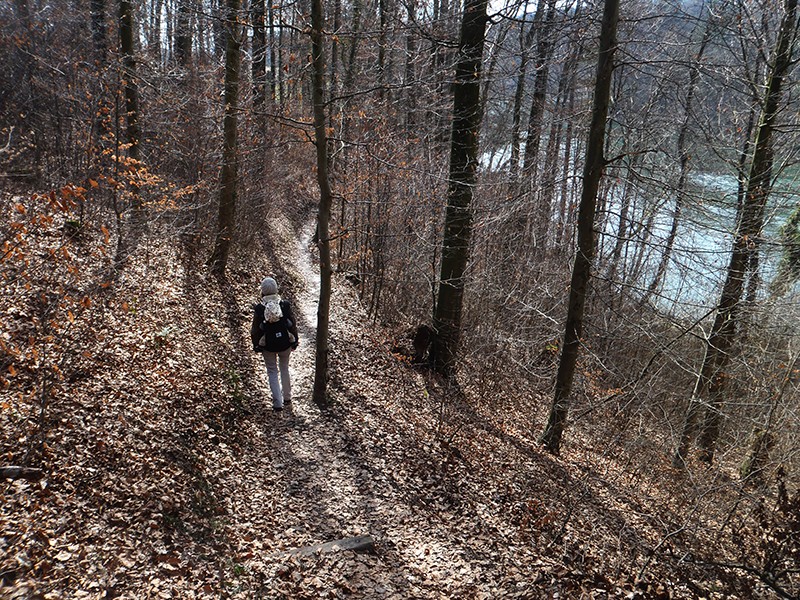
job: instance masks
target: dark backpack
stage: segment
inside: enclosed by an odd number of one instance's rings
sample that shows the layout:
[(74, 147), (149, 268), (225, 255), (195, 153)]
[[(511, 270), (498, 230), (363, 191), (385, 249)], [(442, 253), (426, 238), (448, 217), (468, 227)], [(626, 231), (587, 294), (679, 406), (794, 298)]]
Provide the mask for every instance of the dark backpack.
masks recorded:
[(269, 322), (262, 319), (260, 326), (262, 335), (259, 341), (259, 347), (271, 352), (281, 352), (287, 350), (292, 344), (293, 337), (290, 333), (291, 322), (285, 313), (283, 302), (281, 302), (281, 308), (284, 313), (276, 322)]

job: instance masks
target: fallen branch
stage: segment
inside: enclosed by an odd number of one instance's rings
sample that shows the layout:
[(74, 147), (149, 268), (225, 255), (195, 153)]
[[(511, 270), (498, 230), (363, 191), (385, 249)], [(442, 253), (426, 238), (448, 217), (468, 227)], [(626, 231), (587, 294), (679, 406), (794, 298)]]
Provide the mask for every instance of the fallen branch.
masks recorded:
[(295, 549), (287, 551), (285, 555), (313, 555), (319, 553), (324, 553), (345, 550), (351, 550), (357, 552), (370, 552), (374, 551), (374, 539), (369, 535), (352, 537)]
[(0, 478), (7, 479), (24, 479), (30, 481), (40, 481), (45, 475), (41, 469), (15, 466), (7, 466), (5, 467), (0, 467)]

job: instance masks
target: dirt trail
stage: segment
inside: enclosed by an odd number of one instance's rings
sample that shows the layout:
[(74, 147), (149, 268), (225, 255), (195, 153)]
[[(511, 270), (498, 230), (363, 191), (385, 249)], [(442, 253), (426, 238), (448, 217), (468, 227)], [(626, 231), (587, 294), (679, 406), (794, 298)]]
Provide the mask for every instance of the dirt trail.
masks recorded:
[[(458, 596), (479, 597), (480, 587), (488, 591), (498, 584), (504, 565), (493, 563), (493, 549), (505, 536), (479, 519), (467, 539), (463, 539), (463, 509), (453, 512), (429, 432), (425, 431), (436, 418), (436, 407), (414, 403), (427, 395), (422, 381), (364, 335), (363, 322), (368, 322), (352, 289), (337, 287), (332, 305), (331, 359), (334, 375), (344, 373), (354, 381), (332, 381), (334, 409), (325, 415), (310, 401), (314, 358), (313, 328), (316, 318), (318, 288), (316, 269), (308, 244), (313, 229), (306, 229), (298, 241), (288, 222), (278, 221), (273, 224), (275, 247), (287, 249), (281, 267), (305, 283), (291, 294), (298, 311), (301, 345), (291, 358), (294, 400), (289, 409), (273, 414), (263, 364), (254, 356), (254, 367), (259, 384), (249, 402), (259, 408), (243, 425), (242, 436), (251, 441), (249, 451), (237, 457), (226, 479), (227, 512), (238, 519), (227, 526), (228, 538), (239, 541), (235, 563), (242, 566), (235, 585), (246, 594), (260, 593), (270, 597), (316, 597), (322, 594), (377, 598), (414, 598)], [(378, 541), (375, 555), (357, 555), (349, 552), (326, 556), (276, 559), (274, 552), (368, 533)]]

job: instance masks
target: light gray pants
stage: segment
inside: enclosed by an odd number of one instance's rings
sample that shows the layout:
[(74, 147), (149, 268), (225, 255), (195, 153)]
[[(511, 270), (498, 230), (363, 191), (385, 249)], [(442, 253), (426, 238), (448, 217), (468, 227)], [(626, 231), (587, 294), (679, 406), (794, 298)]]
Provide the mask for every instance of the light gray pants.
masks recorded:
[(288, 349), (278, 353), (266, 351), (262, 352), (268, 375), (269, 384), (273, 401), (273, 408), (283, 408), (283, 403), (291, 401), (291, 384), (289, 370), (289, 363), (292, 350)]

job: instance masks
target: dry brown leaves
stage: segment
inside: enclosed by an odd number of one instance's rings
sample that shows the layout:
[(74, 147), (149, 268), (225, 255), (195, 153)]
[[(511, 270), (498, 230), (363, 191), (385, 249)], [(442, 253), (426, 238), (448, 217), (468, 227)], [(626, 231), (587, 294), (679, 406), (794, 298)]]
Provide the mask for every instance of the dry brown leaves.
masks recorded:
[[(25, 262), (3, 263), (4, 301), (0, 451), (4, 463), (42, 467), (48, 476), (41, 482), (0, 482), (0, 595), (12, 598), (501, 598), (687, 598), (748, 589), (741, 577), (721, 582), (718, 569), (688, 565), (681, 553), (701, 551), (692, 539), (701, 518), (685, 520), (664, 476), (634, 477), (615, 457), (594, 450), (589, 438), (570, 448), (568, 461), (549, 457), (537, 448), (533, 423), (547, 400), (469, 385), (457, 391), (393, 354), (392, 334), (369, 320), (349, 284), (336, 279), (332, 312), (330, 393), (334, 408), (323, 414), (309, 401), (313, 375), (314, 257), (306, 248), (309, 231), (301, 239), (286, 221), (275, 220), (271, 234), (278, 256), (236, 259), (227, 286), (219, 287), (164, 231), (141, 236), (128, 264), (113, 284), (103, 287), (109, 266), (107, 228), (98, 214), (79, 240), (63, 237), (64, 218), (24, 238), (27, 256), (45, 257), (37, 273), (21, 280)], [(261, 276), (281, 270), (282, 293), (293, 301), (301, 318), (301, 347), (291, 358), (295, 390), (292, 409), (272, 413), (263, 365), (249, 350), (250, 304)], [(341, 553), (287, 557), (287, 550), (365, 533), (377, 539), (375, 554)], [(54, 268), (49, 250), (63, 247), (71, 258)], [(57, 334), (43, 333), (47, 319), (58, 324)], [(692, 527), (671, 539), (669, 533), (682, 524)], [(42, 292), (71, 300), (51, 302)]]

